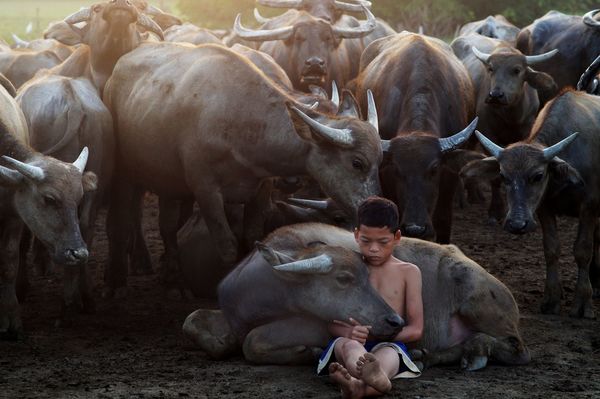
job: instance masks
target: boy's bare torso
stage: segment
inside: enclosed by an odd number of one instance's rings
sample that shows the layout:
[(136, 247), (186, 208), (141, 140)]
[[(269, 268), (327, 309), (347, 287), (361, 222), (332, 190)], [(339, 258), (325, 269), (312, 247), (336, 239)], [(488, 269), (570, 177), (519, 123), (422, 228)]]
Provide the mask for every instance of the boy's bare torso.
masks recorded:
[(406, 299), (407, 283), (410, 281), (412, 273), (411, 272), (416, 266), (410, 263), (403, 262), (392, 256), (384, 264), (377, 266), (368, 265), (369, 271), (369, 277), (370, 283), (388, 304), (402, 317), (406, 317)]

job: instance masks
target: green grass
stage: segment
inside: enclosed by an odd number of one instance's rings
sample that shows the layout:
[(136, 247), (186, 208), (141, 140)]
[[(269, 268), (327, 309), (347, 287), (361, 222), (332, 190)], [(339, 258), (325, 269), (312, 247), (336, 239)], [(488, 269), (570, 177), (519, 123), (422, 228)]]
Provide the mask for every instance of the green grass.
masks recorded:
[[(0, 37), (9, 43), (13, 43), (11, 33), (15, 33), (20, 37), (24, 39), (32, 39), (41, 37), (43, 32), (50, 22), (63, 19), (67, 16), (84, 6), (88, 6), (100, 1), (80, 0), (0, 0)], [(163, 0), (164, 8), (174, 10), (175, 0)], [(33, 23), (33, 31), (29, 34), (25, 33), (29, 22)], [(161, 6), (161, 0), (151, 1), (153, 5)]]

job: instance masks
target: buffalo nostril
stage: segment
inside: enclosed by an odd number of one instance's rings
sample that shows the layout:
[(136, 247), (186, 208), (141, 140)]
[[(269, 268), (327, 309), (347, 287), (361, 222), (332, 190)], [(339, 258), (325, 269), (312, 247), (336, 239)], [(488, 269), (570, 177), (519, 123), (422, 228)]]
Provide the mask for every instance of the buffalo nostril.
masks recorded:
[(394, 328), (400, 328), (404, 326), (404, 321), (400, 316), (396, 314), (397, 315), (391, 315), (386, 317), (385, 320), (388, 324), (389, 325)]
[(89, 253), (87, 249), (85, 248), (79, 248), (77, 249), (72, 249), (68, 250), (68, 254), (73, 260), (80, 261), (84, 261), (88, 259)]
[(497, 99), (502, 98), (504, 97), (504, 93), (500, 91), (499, 91), (494, 90), (489, 93), (489, 97)]
[(427, 229), (423, 226), (418, 225), (414, 224), (405, 224), (402, 229), (405, 235), (413, 237), (419, 237), (423, 236), (426, 230)]
[(511, 230), (516, 231), (521, 231), (525, 229), (527, 225), (528, 224), (526, 220), (510, 220), (509, 223)]

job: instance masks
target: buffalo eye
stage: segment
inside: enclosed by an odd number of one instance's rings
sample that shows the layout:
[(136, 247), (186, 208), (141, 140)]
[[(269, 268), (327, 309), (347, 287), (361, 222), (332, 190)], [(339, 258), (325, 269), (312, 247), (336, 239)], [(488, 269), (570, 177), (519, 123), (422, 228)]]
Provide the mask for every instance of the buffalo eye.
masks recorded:
[(439, 164), (440, 163), (436, 162), (429, 166), (428, 170), (428, 174), (432, 177), (436, 175), (439, 169)]
[(96, 5), (92, 7), (93, 11), (97, 13), (101, 11), (102, 7), (101, 5)]
[(51, 207), (56, 207), (58, 204), (58, 200), (54, 197), (49, 195), (45, 195), (43, 198), (44, 202), (45, 205)]
[(541, 182), (544, 176), (544, 173), (542, 172), (537, 172), (530, 177), (530, 182), (533, 183), (537, 183)]
[(352, 164), (353, 168), (360, 171), (364, 171), (365, 170), (365, 166), (363, 162), (359, 159), (354, 159), (352, 162)]
[(488, 66), (487, 69), (487, 70), (489, 73), (493, 73), (494, 71), (493, 67), (492, 66)]
[(346, 222), (346, 218), (344, 216), (340, 215), (336, 215), (332, 217), (335, 224), (340, 225), (345, 223)]
[(522, 71), (523, 70), (519, 67), (515, 67), (513, 70), (513, 74), (515, 75), (519, 75)]
[(354, 277), (351, 273), (347, 272), (341, 272), (343, 273), (339, 273), (336, 277), (336, 281), (342, 286), (348, 286), (354, 282)]

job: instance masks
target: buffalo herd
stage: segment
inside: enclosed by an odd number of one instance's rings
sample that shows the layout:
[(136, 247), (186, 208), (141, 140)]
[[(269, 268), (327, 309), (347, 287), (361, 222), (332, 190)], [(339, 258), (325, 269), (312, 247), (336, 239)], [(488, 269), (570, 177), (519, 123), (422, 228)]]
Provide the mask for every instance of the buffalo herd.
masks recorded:
[[(593, 296), (600, 293), (600, 173), (595, 173), (600, 157), (600, 22), (597, 9), (580, 16), (551, 11), (520, 30), (500, 14), (465, 25), (451, 43), (420, 33), (398, 32), (374, 15), (367, 0), (256, 0), (263, 7), (284, 9), (280, 15), (266, 19), (256, 8), (254, 29), (241, 14), (231, 20), (231, 31), (213, 31), (193, 25), (140, 0), (114, 0), (95, 3), (49, 25), (42, 39), (0, 45), (0, 337), (13, 338), (23, 335), (19, 303), (28, 294), (27, 261), (46, 269), (51, 263), (64, 265), (63, 321), (95, 310), (95, 298), (87, 265), (99, 210), (107, 209), (108, 256), (105, 267), (103, 296), (117, 300), (127, 293), (127, 274), (154, 272), (142, 228), (143, 198), (148, 190), (159, 197), (159, 228), (165, 249), (159, 269), (164, 288), (218, 297), (220, 311), (199, 309), (185, 320), (183, 332), (213, 357), (222, 358), (239, 350), (251, 362), (278, 364), (312, 363), (328, 339), (327, 322), (355, 316), (373, 326), (372, 336), (382, 339), (395, 335), (405, 323), (373, 289), (351, 233), (359, 204), (370, 196), (382, 195), (397, 203), (403, 240), (394, 253), (422, 270), (426, 331), (411, 353), (423, 367), (460, 362), (467, 371), (485, 367), (489, 358), (510, 365), (529, 363), (531, 357), (520, 334), (518, 305), (507, 287), (451, 244), (454, 197), (481, 202), (484, 185), (491, 185), (490, 219), (512, 234), (529, 234), (540, 224), (547, 270), (541, 313), (559, 315), (562, 294), (556, 216), (576, 217), (579, 223), (573, 253), (579, 271), (570, 316), (594, 319)], [(190, 273), (210, 282), (199, 289)]]

